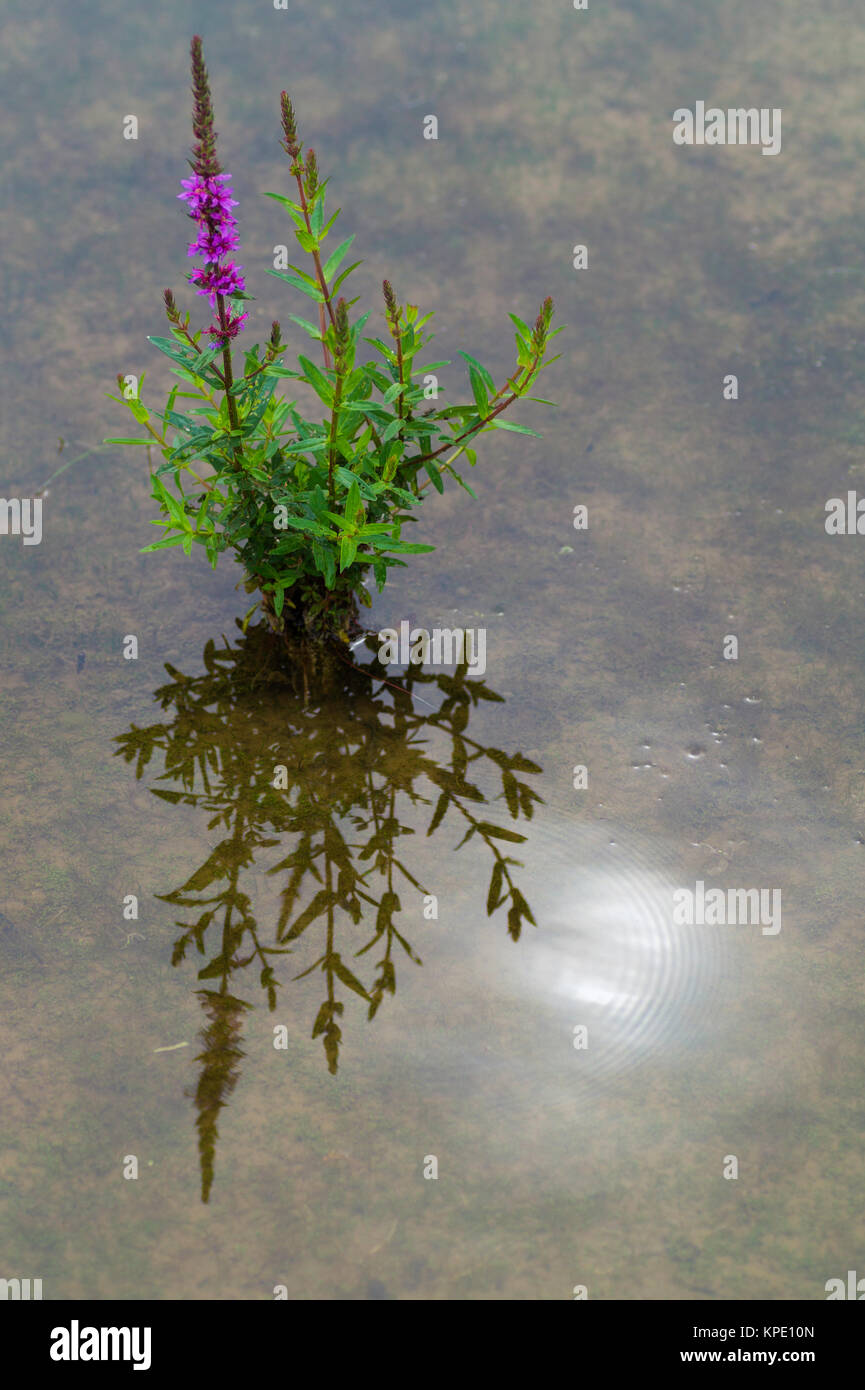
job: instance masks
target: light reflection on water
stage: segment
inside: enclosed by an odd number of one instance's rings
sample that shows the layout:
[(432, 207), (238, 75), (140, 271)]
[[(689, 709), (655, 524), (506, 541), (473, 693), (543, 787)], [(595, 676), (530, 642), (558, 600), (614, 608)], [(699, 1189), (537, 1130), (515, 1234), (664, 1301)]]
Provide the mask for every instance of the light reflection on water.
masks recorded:
[(699, 1037), (708, 1011), (720, 998), (729, 955), (724, 929), (713, 926), (680, 926), (673, 923), (673, 892), (688, 881), (675, 871), (674, 858), (662, 842), (613, 825), (541, 818), (534, 828), (530, 856), (537, 930), (526, 938), (524, 954), (516, 967), (505, 962), (510, 986), (539, 1012), (567, 1016), (569, 1029), (583, 1023), (588, 1029), (588, 1047), (579, 1053), (583, 1071), (596, 1082), (607, 1082), (654, 1057), (682, 1052)]

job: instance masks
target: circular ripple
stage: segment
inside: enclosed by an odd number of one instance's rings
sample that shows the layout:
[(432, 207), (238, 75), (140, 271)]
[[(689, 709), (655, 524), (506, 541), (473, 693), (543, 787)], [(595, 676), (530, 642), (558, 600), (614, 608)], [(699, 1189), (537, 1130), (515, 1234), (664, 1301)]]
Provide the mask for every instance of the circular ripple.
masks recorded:
[(624, 1073), (652, 1056), (686, 1050), (700, 1040), (720, 996), (729, 928), (675, 925), (673, 915), (675, 889), (694, 887), (663, 843), (609, 822), (586, 823), (561, 817), (556, 823), (535, 821), (522, 853), (528, 878), (525, 892), (538, 926), (526, 928), (508, 970), (509, 988), (523, 997), (521, 1005), (535, 1015), (537, 1031), (562, 1037), (580, 1023), (588, 1028), (588, 1047), (579, 1055), (581, 1071), (595, 1077)]

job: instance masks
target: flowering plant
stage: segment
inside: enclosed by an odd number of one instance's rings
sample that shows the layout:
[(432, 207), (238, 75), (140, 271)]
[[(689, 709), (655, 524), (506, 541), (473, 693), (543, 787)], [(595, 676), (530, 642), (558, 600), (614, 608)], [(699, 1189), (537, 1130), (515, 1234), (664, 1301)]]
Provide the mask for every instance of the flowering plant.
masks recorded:
[[(214, 568), (221, 552), (231, 548), (245, 570), (247, 591), (260, 594), (243, 623), (261, 606), (272, 627), (286, 636), (319, 639), (356, 632), (357, 602), (370, 606), (369, 571), (380, 590), (401, 555), (435, 549), (405, 540), (401, 533), (431, 486), (442, 493), (446, 476), (476, 496), (454, 466), (461, 455), (476, 464), (472, 441), (483, 432), (502, 428), (533, 435), (535, 431), (500, 418), (515, 400), (528, 395), (539, 373), (555, 359), (547, 356), (553, 305), (547, 297), (532, 329), (515, 315), (517, 367), (498, 389), (486, 368), (466, 352), (473, 402), (438, 407), (438, 361), (416, 369), (414, 360), (435, 335), (421, 331), (432, 317), (410, 304), (401, 306), (389, 281), (382, 283), (388, 339), (360, 336), (369, 312), (352, 321), (349, 302), (337, 293), (360, 261), (339, 270), (355, 238), (348, 236), (323, 262), (322, 249), (340, 211), (324, 221), (325, 190), (313, 148), (303, 153), (292, 103), (284, 91), (281, 98), (282, 142), (297, 188), (297, 200), (268, 192), (290, 215), (300, 249), (313, 260), (311, 268), (267, 269), (316, 304), (318, 323), (288, 315), (321, 348), (322, 367), (298, 353), (296, 370), (284, 365), (280, 323), (274, 320), (267, 345), (246, 350), (242, 375), (236, 377), (231, 348), (247, 320), (244, 269), (231, 258), (240, 245), (229, 181), (217, 159), (212, 103), (200, 37), (191, 43), (194, 144), (191, 177), (183, 180), (181, 195), (198, 232), (187, 253), (204, 261), (188, 276), (198, 295), (207, 298), (215, 320), (204, 330), (191, 330), (170, 289), (163, 292), (171, 337), (149, 340), (171, 359), (177, 378), (163, 412), (149, 412), (139, 397), (118, 399), (148, 431), (149, 439), (112, 439), (105, 443), (158, 444), (164, 460), (150, 475), (164, 536), (144, 550), (202, 543)], [(308, 419), (275, 390), (283, 378), (303, 383), (324, 403), (324, 419)], [(362, 341), (378, 354), (375, 360), (357, 361)], [(182, 414), (177, 399), (195, 401)], [(206, 477), (193, 464), (212, 469)]]

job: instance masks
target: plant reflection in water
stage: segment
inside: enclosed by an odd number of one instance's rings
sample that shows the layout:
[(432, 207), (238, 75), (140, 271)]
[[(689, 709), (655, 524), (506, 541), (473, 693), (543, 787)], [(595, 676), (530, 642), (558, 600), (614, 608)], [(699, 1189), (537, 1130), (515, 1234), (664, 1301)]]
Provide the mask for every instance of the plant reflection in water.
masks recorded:
[[(191, 948), (207, 959), (198, 973), (198, 994), (208, 1021), (202, 1032), (201, 1068), (195, 1093), (203, 1200), (207, 1202), (213, 1182), (218, 1119), (240, 1077), (244, 1013), (254, 1005), (241, 995), (243, 972), (254, 966), (271, 1012), (284, 983), (282, 959), (317, 936), (316, 959), (293, 980), (320, 971), (325, 994), (312, 1026), (312, 1038), (321, 1038), (330, 1073), (337, 1073), (345, 1002), (355, 995), (373, 1020), (386, 994), (395, 994), (400, 955), (422, 964), (400, 918), (409, 894), (414, 918), (434, 912), (427, 890), (407, 862), (411, 828), (400, 819), (403, 809), (433, 807), (425, 833), (432, 836), (449, 816), (464, 831), (456, 849), (475, 837), (485, 843), (492, 860), (486, 907), (489, 916), (504, 908), (509, 936), (517, 942), (524, 922), (535, 920), (513, 877), (521, 864), (508, 850), (526, 836), (483, 815), (488, 799), (473, 780), (483, 764), (501, 780), (500, 796), (512, 820), (530, 819), (538, 795), (520, 776), (542, 770), (523, 755), (477, 744), (466, 733), (471, 712), (481, 700), (501, 702), (503, 698), (461, 666), (451, 675), (412, 666), (394, 681), (375, 657), (360, 667), (344, 649), (317, 655), (314, 671), (300, 659), (293, 663), (264, 623), (221, 647), (208, 641), (203, 654), (204, 674), (190, 678), (166, 663), (170, 681), (153, 693), (169, 719), (119, 735), (117, 752), (135, 765), (138, 779), (157, 756), (165, 766), (153, 795), (208, 812), (208, 828), (225, 827), (225, 836), (181, 887), (156, 896), (189, 914), (173, 947), (172, 964), (180, 967)], [(289, 851), (266, 872), (283, 877), (277, 919), (262, 930), (243, 882), (260, 852), (283, 846)], [(433, 743), (446, 751), (439, 757), (430, 750)], [(374, 970), (364, 969), (374, 949)]]

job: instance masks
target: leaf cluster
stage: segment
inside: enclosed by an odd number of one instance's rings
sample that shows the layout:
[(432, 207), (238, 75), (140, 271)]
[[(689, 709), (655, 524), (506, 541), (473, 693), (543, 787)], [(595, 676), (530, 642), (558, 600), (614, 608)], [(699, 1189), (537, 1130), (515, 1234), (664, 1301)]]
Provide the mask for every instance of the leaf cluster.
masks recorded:
[[(148, 410), (140, 397), (114, 396), (147, 431), (147, 439), (120, 438), (105, 442), (158, 445), (163, 460), (150, 474), (161, 536), (144, 550), (203, 545), (214, 568), (222, 551), (231, 550), (245, 569), (248, 591), (259, 590), (267, 615), (280, 626), (284, 608), (315, 604), (325, 617), (337, 593), (350, 594), (369, 605), (368, 578), (382, 589), (392, 568), (406, 564), (401, 557), (435, 549), (405, 536), (430, 487), (440, 493), (450, 478), (474, 498), (475, 492), (455, 466), (463, 455), (473, 468), (477, 436), (500, 428), (531, 435), (535, 431), (500, 417), (516, 400), (529, 397), (538, 376), (550, 363), (552, 300), (545, 300), (533, 329), (514, 314), (516, 366), (499, 387), (483, 364), (464, 351), (472, 398), (462, 405), (439, 400), (436, 371), (451, 364), (446, 360), (420, 362), (434, 336), (428, 327), (433, 315), (399, 303), (388, 282), (384, 282), (386, 337), (366, 332), (370, 312), (351, 318), (355, 303), (339, 294), (360, 261), (345, 264), (355, 237), (347, 236), (328, 254), (328, 239), (340, 212), (325, 217), (326, 182), (312, 176), (294, 146), (298, 199), (267, 193), (289, 215), (302, 263), (267, 272), (310, 301), (318, 321), (292, 313), (287, 317), (310, 338), (319, 354), (299, 352), (294, 366), (286, 366), (280, 326), (275, 321), (270, 341), (245, 352), (243, 372), (236, 378), (229, 343), (204, 344), (166, 292), (170, 337), (150, 337), (178, 379), (162, 412)], [(305, 413), (279, 389), (287, 383), (314, 404)], [(248, 295), (225, 300), (234, 315)]]

